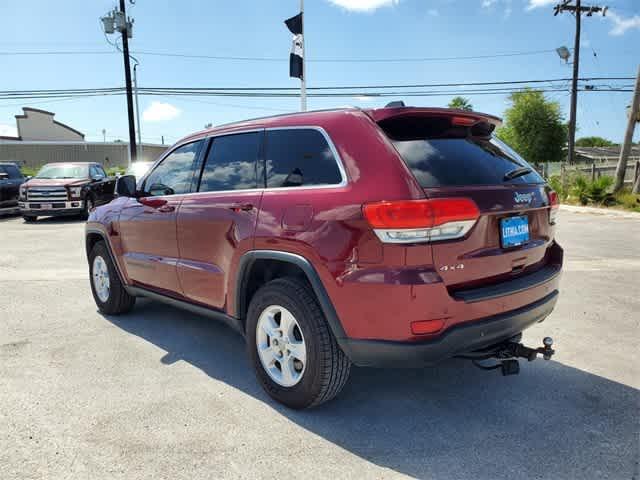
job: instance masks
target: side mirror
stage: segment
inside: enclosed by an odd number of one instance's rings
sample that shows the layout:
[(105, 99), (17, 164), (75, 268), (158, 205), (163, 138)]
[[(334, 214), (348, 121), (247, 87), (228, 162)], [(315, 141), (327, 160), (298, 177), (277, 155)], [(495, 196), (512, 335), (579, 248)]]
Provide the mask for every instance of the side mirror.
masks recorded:
[(124, 197), (136, 197), (136, 180), (135, 176), (131, 175), (125, 175), (118, 178), (116, 184), (116, 195)]
[(9, 177), (8, 173), (4, 172), (0, 172), (0, 180), (7, 180)]
[(172, 195), (175, 193), (173, 189), (163, 184), (153, 184), (149, 189), (149, 194), (152, 196), (163, 196)]

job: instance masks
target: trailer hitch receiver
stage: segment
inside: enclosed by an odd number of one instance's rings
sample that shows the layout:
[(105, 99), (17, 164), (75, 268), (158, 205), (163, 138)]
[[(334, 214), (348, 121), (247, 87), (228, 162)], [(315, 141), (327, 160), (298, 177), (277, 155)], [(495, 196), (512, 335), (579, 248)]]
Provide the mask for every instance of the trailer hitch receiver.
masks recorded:
[[(553, 347), (553, 340), (550, 336), (543, 339), (543, 346), (536, 348), (528, 347), (516, 341), (507, 341), (489, 349), (473, 352), (459, 356), (472, 360), (474, 365), (485, 370), (491, 370), (500, 368), (503, 376), (514, 375), (518, 374), (520, 370), (518, 359), (525, 359), (530, 362), (534, 361), (540, 354), (544, 360), (550, 360), (555, 353)], [(487, 360), (494, 359), (499, 362), (489, 366), (478, 363), (482, 360)]]

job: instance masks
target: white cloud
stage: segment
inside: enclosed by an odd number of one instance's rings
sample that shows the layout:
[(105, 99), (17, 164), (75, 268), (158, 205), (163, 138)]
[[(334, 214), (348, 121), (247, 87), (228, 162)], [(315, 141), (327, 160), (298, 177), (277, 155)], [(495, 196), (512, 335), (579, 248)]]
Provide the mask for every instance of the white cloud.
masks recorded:
[(549, 6), (559, 3), (558, 0), (529, 0), (528, 7), (527, 5), (527, 10), (531, 10), (537, 8)]
[(143, 120), (150, 122), (169, 121), (179, 116), (181, 112), (178, 108), (168, 103), (153, 101), (150, 106), (145, 109), (143, 113)]
[(379, 8), (383, 7), (394, 6), (398, 4), (400, 0), (328, 0), (332, 3), (336, 5), (351, 11), (364, 12), (373, 11)]
[(486, 10), (491, 12), (495, 11), (502, 12), (502, 16), (505, 20), (510, 17), (512, 13), (512, 0), (482, 0), (481, 7)]
[(358, 96), (354, 96), (353, 98), (358, 101), (363, 102), (371, 102), (375, 100), (377, 98), (370, 96), (365, 95), (362, 95)]
[(640, 15), (635, 15), (632, 17), (628, 17), (626, 18), (619, 15), (612, 11), (608, 11), (606, 18), (613, 22), (613, 28), (608, 32), (612, 35), (619, 36), (624, 34), (627, 30), (634, 29), (640, 29)]
[(5, 124), (0, 124), (0, 136), (8, 136), (17, 137), (17, 131), (16, 127), (11, 125)]

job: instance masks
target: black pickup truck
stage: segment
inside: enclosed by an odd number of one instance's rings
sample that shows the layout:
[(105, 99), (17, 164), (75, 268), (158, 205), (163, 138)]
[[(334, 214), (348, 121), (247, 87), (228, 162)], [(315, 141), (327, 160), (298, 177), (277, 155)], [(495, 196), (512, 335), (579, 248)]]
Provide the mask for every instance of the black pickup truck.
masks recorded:
[(33, 222), (40, 216), (81, 215), (86, 218), (93, 207), (110, 202), (114, 197), (116, 179), (108, 177), (102, 166), (97, 163), (52, 163), (44, 165), (36, 175), (20, 187), (19, 205), (21, 214), (26, 222)]
[(0, 162), (0, 215), (16, 213), (19, 211), (18, 199), (20, 185), (26, 180), (16, 163), (8, 162)]

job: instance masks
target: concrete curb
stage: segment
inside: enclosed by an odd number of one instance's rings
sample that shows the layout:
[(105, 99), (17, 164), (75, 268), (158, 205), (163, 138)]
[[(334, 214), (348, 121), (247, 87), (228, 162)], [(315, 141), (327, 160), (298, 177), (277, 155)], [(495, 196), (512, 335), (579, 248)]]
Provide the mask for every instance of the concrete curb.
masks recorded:
[(606, 208), (602, 208), (582, 206), (568, 205), (563, 204), (559, 207), (564, 211), (568, 211), (576, 213), (585, 213), (599, 215), (615, 216), (615, 217), (635, 219), (640, 220), (640, 213), (615, 209)]

